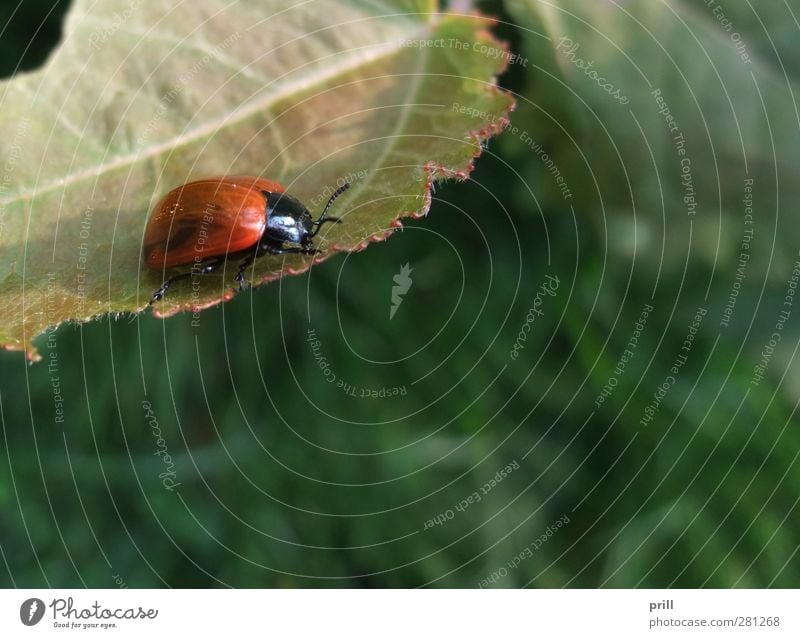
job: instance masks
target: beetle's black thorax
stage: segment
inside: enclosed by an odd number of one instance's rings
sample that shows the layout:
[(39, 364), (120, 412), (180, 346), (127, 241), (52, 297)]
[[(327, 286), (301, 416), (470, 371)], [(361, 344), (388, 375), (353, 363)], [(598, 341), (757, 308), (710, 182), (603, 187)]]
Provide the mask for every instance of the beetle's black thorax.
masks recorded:
[(266, 227), (264, 233), (264, 238), (277, 242), (286, 242), (303, 245), (307, 242), (312, 229), (312, 219), (309, 211), (300, 201), (293, 197), (284, 193), (272, 193), (264, 192), (267, 199), (266, 212)]

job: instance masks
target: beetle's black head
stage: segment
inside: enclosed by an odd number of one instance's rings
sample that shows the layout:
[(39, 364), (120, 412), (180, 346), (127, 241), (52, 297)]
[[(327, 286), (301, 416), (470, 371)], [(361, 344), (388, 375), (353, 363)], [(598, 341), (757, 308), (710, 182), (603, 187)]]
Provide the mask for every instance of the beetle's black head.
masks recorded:
[(330, 222), (339, 222), (337, 218), (327, 218), (327, 213), (336, 198), (350, 187), (350, 183), (346, 183), (333, 193), (320, 216), (317, 220), (313, 220), (310, 212), (299, 200), (285, 193), (276, 193), (264, 192), (267, 202), (267, 225), (264, 233), (266, 238), (279, 243), (285, 242), (299, 245), (304, 248), (313, 249), (312, 239), (319, 231), (323, 223)]
[(311, 214), (305, 206), (297, 199), (285, 193), (264, 193), (267, 198), (267, 222), (265, 234), (268, 238), (280, 243), (285, 242), (304, 246), (308, 245), (313, 234), (314, 224)]

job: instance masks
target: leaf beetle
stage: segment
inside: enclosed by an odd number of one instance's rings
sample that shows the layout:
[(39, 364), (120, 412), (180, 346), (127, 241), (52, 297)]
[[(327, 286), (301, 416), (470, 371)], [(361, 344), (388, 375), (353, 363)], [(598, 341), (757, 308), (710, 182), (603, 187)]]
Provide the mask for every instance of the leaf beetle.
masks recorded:
[(213, 272), (230, 259), (242, 259), (234, 279), (241, 290), (244, 285), (245, 270), (257, 259), (265, 255), (318, 253), (312, 242), (324, 223), (333, 223), (341, 220), (326, 216), (334, 201), (351, 186), (347, 181), (335, 190), (318, 218), (314, 220), (308, 208), (296, 198), (286, 193), (284, 188), (279, 182), (251, 176), (221, 176), (192, 181), (170, 191), (154, 207), (145, 230), (143, 244), (144, 261), (150, 269), (162, 272), (176, 267), (191, 266), (191, 271), (177, 274), (165, 279), (152, 296), (150, 304), (162, 299), (172, 284), (182, 279)]

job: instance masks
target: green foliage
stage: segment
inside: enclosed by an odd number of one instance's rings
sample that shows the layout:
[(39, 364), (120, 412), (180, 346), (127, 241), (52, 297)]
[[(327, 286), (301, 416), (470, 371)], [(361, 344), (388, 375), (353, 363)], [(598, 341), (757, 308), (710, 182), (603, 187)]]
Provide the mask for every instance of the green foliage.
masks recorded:
[[(0, 570), (9, 586), (115, 586), (116, 575), (129, 586), (279, 586), (788, 587), (798, 583), (798, 452), (796, 358), (800, 309), (794, 308), (760, 384), (753, 377), (781, 310), (794, 266), (792, 208), (784, 202), (797, 161), (776, 151), (798, 131), (791, 106), (773, 85), (778, 68), (792, 81), (797, 71), (789, 19), (777, 5), (760, 8), (758, 16), (725, 7), (753, 57), (753, 74), (740, 77), (724, 30), (703, 3), (541, 3), (516, 1), (484, 7), (502, 20), (494, 31), (521, 55), (499, 80), (518, 97), (511, 127), (484, 151), (469, 182), (437, 187), (428, 217), (361, 253), (341, 255), (299, 277), (285, 277), (200, 314), (183, 313), (165, 322), (141, 314), (133, 324), (112, 318), (62, 328), (37, 340), (44, 362), (30, 367), (18, 353), (2, 353), (0, 392), (4, 461), (0, 463)], [(680, 164), (654, 100), (649, 103), (634, 61), (675, 110), (691, 147), (696, 190), (702, 195), (691, 235), (681, 195)], [(739, 142), (731, 113), (736, 111), (758, 200), (750, 262), (728, 326), (720, 326), (733, 287), (745, 224)], [(631, 97), (631, 105), (620, 105), (554, 48), (564, 34), (582, 43), (578, 51)], [(753, 77), (768, 103), (772, 136), (758, 137), (768, 124), (752, 111)], [(393, 289), (406, 263), (412, 281), (391, 319)], [(574, 196), (566, 200), (543, 153), (553, 160)], [(702, 48), (716, 60), (723, 82), (710, 80)], [(709, 136), (692, 108), (690, 86), (709, 124)], [(52, 386), (58, 380), (64, 420), (58, 422)], [(722, 85), (729, 90), (733, 107), (717, 108)], [(542, 291), (549, 274), (560, 279), (554, 296)], [(510, 356), (525, 324), (531, 327), (516, 358)], [(707, 311), (697, 330), (690, 332), (699, 307)], [(458, 59), (451, 46), (432, 55)], [(178, 488), (164, 488), (171, 466)], [(634, 335), (636, 347), (616, 374)], [(518, 466), (497, 481), (497, 473), (515, 462)], [(610, 377), (617, 383), (598, 405)], [(645, 130), (631, 129), (631, 111)], [(637, 329), (646, 305), (654, 308)]]

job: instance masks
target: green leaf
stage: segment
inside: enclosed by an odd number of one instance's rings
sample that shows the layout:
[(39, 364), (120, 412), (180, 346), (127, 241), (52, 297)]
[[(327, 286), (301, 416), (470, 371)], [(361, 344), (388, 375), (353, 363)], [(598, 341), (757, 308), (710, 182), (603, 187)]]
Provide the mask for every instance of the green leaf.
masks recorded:
[[(354, 185), (336, 204), (344, 223), (327, 226), (320, 235), (321, 261), (338, 251), (360, 250), (399, 227), (398, 217), (427, 213), (433, 181), (447, 177), (466, 178), (485, 140), (503, 128), (514, 101), (494, 84), (505, 63), (483, 17), (439, 14), (434, 3), (422, 0), (385, 2), (317, 1), (290, 7), (275, 0), (231, 3), (209, 0), (172, 7), (153, 0), (76, 1), (67, 18), (63, 42), (41, 70), (6, 81), (0, 88), (0, 155), (4, 160), (0, 190), (0, 344), (37, 356), (31, 340), (47, 328), (68, 320), (84, 321), (102, 314), (142, 310), (162, 280), (161, 273), (147, 271), (141, 260), (142, 238), (150, 208), (164, 193), (191, 179), (220, 174), (250, 174), (275, 179), (316, 212), (339, 180), (350, 179)], [(160, 316), (207, 307), (233, 295), (231, 266), (225, 273), (174, 286), (155, 310)], [(256, 263), (254, 282), (260, 283), (310, 268), (310, 256), (264, 257)]]

